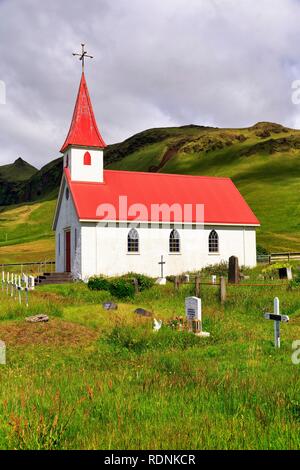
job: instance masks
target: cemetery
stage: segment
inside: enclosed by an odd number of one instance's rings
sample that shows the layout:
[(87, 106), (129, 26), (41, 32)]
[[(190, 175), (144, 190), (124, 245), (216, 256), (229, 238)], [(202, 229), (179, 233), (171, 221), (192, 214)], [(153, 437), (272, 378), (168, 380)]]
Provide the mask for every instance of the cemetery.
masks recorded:
[(233, 257), (226, 265), (209, 266), (203, 270), (164, 278), (161, 271), (160, 282), (133, 273), (119, 278), (96, 278), (88, 285), (82, 282), (60, 284), (38, 285), (24, 273), (2, 272), (0, 324), (0, 362), (1, 397), (0, 448), (35, 449), (94, 449), (111, 447), (115, 449), (153, 448), (210, 449), (295, 449), (299, 447), (299, 367), (292, 362), (293, 344), (300, 336), (300, 270), (297, 262), (292, 262), (284, 276), (278, 263), (266, 272), (267, 266), (262, 265), (252, 269), (241, 267)]

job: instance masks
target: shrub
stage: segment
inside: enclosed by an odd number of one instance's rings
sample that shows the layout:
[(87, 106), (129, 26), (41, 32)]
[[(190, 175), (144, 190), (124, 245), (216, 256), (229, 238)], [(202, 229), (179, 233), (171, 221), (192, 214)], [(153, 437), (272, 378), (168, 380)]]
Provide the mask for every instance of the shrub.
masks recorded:
[(220, 262), (222, 263), (207, 266), (201, 270), (201, 274), (210, 276), (212, 275), (223, 276), (227, 276), (228, 270), (228, 263), (226, 262)]
[(142, 291), (149, 289), (154, 286), (154, 279), (148, 276), (142, 274), (134, 273), (129, 273), (123, 276), (122, 275), (122, 279), (125, 279), (133, 283), (133, 280), (136, 279), (138, 283), (139, 290)]
[(135, 293), (135, 289), (133, 284), (132, 281), (125, 278), (116, 278), (111, 280), (110, 281), (109, 286), (109, 290), (112, 295), (120, 299), (124, 299), (128, 298), (129, 299), (134, 298)]
[(101, 291), (99, 290), (109, 291), (110, 289), (110, 283), (108, 279), (102, 277), (94, 276), (95, 277), (91, 277), (88, 282), (88, 288), (92, 290)]

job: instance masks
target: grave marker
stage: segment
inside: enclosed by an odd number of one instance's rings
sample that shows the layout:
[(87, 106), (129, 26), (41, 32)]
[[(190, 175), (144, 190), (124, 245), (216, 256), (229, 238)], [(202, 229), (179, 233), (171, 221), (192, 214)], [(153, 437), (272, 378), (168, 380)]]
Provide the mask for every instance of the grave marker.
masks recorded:
[(282, 267), (284, 268), (279, 268), (279, 278), (282, 279), (292, 280), (293, 278), (292, 272), (292, 268), (290, 267)]
[(196, 333), (194, 334), (200, 337), (209, 337), (210, 334), (202, 331), (202, 306), (201, 299), (196, 297), (189, 297), (185, 299), (185, 306), (186, 316), (190, 327), (190, 331)]
[(236, 284), (240, 282), (240, 278), (239, 265), (238, 258), (234, 256), (232, 256), (229, 258), (228, 277), (228, 282), (232, 284)]
[(164, 276), (164, 265), (167, 263), (164, 260), (163, 255), (161, 255), (161, 259), (159, 263), (161, 270), (161, 277), (157, 279), (156, 284), (161, 285), (166, 285), (166, 278)]
[(264, 316), (265, 319), (274, 321), (274, 338), (275, 348), (280, 348), (280, 324), (281, 322), (288, 323), (289, 321), (289, 317), (285, 315), (281, 315), (280, 312), (280, 308), (279, 299), (276, 297), (274, 300), (274, 312), (272, 313), (265, 313)]

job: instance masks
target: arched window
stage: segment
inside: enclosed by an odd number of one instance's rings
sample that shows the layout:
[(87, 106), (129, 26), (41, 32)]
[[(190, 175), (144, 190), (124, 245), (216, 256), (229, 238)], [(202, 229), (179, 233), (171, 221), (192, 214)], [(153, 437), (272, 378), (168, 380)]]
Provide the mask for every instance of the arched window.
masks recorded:
[(218, 253), (219, 251), (219, 237), (216, 231), (214, 230), (212, 230), (209, 235), (209, 253)]
[(139, 237), (138, 233), (136, 229), (133, 228), (129, 231), (128, 236), (128, 252), (139, 252)]
[(65, 168), (68, 168), (69, 166), (69, 154), (67, 154), (65, 160)]
[(180, 251), (180, 236), (177, 230), (173, 229), (170, 234), (169, 241), (169, 252), (172, 253), (179, 253)]
[(85, 152), (84, 157), (84, 165), (91, 165), (91, 156), (89, 152)]

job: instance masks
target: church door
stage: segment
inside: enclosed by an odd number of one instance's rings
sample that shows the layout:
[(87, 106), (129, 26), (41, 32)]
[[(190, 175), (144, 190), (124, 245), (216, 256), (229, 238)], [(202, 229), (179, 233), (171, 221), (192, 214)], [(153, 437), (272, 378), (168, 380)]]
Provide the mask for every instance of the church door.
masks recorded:
[(65, 270), (66, 272), (70, 272), (71, 270), (71, 234), (70, 230), (66, 230), (68, 231), (65, 231)]

